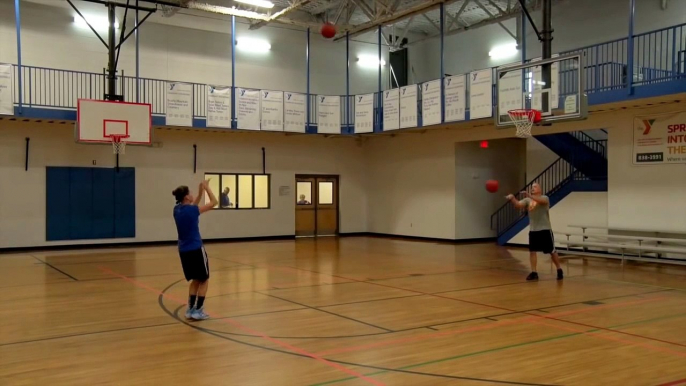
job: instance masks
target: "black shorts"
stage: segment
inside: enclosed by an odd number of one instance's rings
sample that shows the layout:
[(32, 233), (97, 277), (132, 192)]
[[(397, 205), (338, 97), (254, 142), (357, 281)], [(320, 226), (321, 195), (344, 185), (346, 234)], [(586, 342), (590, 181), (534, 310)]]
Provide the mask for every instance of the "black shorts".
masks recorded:
[(543, 230), (539, 231), (529, 231), (529, 250), (533, 252), (542, 252), (548, 254), (556, 252), (554, 242), (554, 238), (552, 230)]
[(203, 246), (200, 249), (182, 252), (180, 252), (180, 257), (184, 275), (187, 281), (195, 280), (203, 282), (209, 279), (209, 263), (206, 251)]

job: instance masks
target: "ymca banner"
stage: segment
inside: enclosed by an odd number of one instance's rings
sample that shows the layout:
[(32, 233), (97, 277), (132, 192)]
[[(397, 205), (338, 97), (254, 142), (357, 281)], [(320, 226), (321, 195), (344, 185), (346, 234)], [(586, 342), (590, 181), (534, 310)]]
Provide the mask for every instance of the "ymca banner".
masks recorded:
[(686, 112), (676, 112), (672, 113), (649, 116), (636, 116), (634, 119), (634, 128), (633, 163), (638, 165), (659, 164), (669, 164), (686, 163)]
[(400, 128), (412, 128), (418, 126), (417, 117), (417, 93), (417, 84), (400, 87)]
[(14, 105), (12, 87), (12, 65), (8, 64), (0, 64), (0, 115), (14, 115)]
[(383, 91), (383, 131), (387, 131), (398, 130), (400, 122), (399, 89), (394, 89), (390, 90)]
[(374, 100), (374, 94), (368, 94), (364, 95), (355, 95), (355, 112), (354, 133), (373, 133), (373, 114), (374, 108), (373, 104)]
[(237, 88), (237, 128), (247, 130), (260, 130), (260, 90)]
[(441, 123), (441, 80), (439, 79), (422, 84), (422, 126), (436, 125)]
[(284, 93), (281, 91), (261, 90), (261, 130), (272, 131), (284, 131), (284, 125), (283, 121), (284, 113)]
[(492, 103), (492, 86), (493, 82), (492, 69), (488, 69), (473, 72), (469, 74), (470, 78), (470, 119), (475, 119), (491, 117), (493, 108)]
[[(520, 109), (524, 108), (522, 85), (523, 86), (522, 72), (526, 70), (514, 70), (503, 73), (500, 73), (500, 78), (498, 81), (498, 110), (500, 115), (506, 115), (509, 110)], [(516, 64), (507, 65), (500, 67), (501, 69), (518, 65), (521, 63), (514, 63)]]
[(188, 83), (171, 82), (167, 82), (166, 103), (166, 125), (173, 126), (180, 126), (193, 127), (192, 97), (192, 85)]
[(289, 132), (306, 133), (306, 96), (307, 95), (287, 92), (284, 95), (284, 118), (285, 122), (284, 126), (284, 130)]
[(341, 121), (340, 96), (329, 96), (317, 95), (317, 106), (318, 128), (318, 133), (331, 134), (341, 134)]
[(221, 128), (231, 128), (231, 108), (232, 88), (224, 86), (209, 86), (208, 89), (206, 113), (207, 118), (206, 123), (206, 127)]
[(445, 122), (462, 121), (466, 119), (465, 113), (466, 111), (466, 83), (464, 75), (446, 77), (445, 82)]

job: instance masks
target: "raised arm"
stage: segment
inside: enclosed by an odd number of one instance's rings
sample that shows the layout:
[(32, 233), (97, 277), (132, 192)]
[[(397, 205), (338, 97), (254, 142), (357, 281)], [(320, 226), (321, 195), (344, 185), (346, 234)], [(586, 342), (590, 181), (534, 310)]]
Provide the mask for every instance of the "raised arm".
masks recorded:
[(216, 197), (209, 186), (208, 181), (206, 180), (201, 183), (204, 189), (204, 190), (208, 195), (210, 199), (210, 203), (207, 203), (199, 208), (199, 211), (201, 214), (211, 210), (218, 204), (218, 201)]
[(527, 197), (534, 201), (538, 204), (543, 205), (547, 205), (549, 204), (549, 200), (547, 196), (539, 195), (532, 195), (527, 192), (523, 192), (525, 195)]
[(205, 185), (202, 183), (199, 184), (198, 192), (193, 203), (193, 205), (198, 206), (203, 196)]
[(516, 207), (516, 208), (521, 209), (525, 207), (525, 204), (516, 199), (516, 198), (514, 195), (510, 194), (505, 198), (511, 203)]

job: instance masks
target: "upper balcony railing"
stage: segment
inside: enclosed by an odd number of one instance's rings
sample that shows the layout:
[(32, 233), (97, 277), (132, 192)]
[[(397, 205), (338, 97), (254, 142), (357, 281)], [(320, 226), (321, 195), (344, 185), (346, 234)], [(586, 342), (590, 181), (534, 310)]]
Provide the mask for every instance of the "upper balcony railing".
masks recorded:
[[(580, 54), (584, 57), (585, 87), (586, 94), (591, 94), (682, 79), (686, 77), (686, 23), (634, 36), (634, 70), (629, 72), (627, 56), (629, 42), (627, 38), (610, 41), (561, 53), (561, 55)], [(23, 106), (65, 109), (76, 109), (78, 99), (102, 99), (106, 88), (104, 74), (28, 66), (21, 66), (22, 84), (19, 84), (18, 67), (14, 65), (13, 89), (15, 103)], [(117, 93), (125, 96), (125, 100), (151, 104), (153, 114), (157, 116), (166, 114), (166, 83), (173, 80), (166, 80), (120, 76), (117, 83)], [(340, 96), (341, 133), (352, 133), (355, 119), (355, 97), (351, 96)], [(205, 119), (209, 85), (186, 82), (192, 84), (193, 92), (192, 108), (195, 119)], [(578, 92), (575, 88), (580, 69), (562, 65), (559, 69), (560, 97)], [(307, 100), (309, 115), (310, 132), (316, 132), (317, 120), (317, 95), (311, 93)], [(381, 94), (377, 92), (374, 98), (374, 132), (383, 132), (381, 110)], [(422, 127), (422, 87), (418, 86), (418, 125)], [(466, 85), (465, 95), (467, 111), (465, 120), (469, 120), (469, 81)], [(627, 78), (629, 73), (634, 75), (631, 83)], [(497, 102), (494, 87), (493, 106)]]

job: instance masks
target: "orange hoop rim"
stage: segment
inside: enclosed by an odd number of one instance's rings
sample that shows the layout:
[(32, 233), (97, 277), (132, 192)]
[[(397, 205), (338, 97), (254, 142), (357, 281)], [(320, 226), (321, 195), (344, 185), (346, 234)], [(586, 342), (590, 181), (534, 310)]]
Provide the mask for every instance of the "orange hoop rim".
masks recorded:
[(516, 117), (521, 118), (526, 117), (530, 121), (534, 123), (538, 123), (542, 120), (542, 116), (541, 111), (534, 109), (516, 109), (507, 111), (510, 117)]

